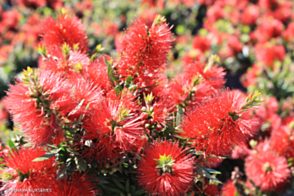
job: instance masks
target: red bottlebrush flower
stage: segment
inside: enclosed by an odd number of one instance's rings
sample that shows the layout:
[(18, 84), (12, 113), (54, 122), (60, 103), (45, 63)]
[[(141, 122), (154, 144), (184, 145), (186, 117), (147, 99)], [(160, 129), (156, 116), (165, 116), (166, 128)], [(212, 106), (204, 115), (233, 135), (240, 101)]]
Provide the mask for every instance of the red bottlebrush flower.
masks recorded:
[(209, 83), (213, 88), (218, 89), (222, 88), (224, 87), (225, 79), (224, 80), (225, 73), (223, 68), (215, 65), (210, 65), (210, 67), (207, 65), (203, 65), (202, 63), (198, 62), (195, 63), (187, 65), (184, 71), (184, 77), (188, 79), (189, 80), (191, 80), (195, 78), (195, 76), (199, 76), (204, 78), (203, 79)]
[(267, 150), (257, 154), (258, 155), (253, 155), (249, 157), (245, 161), (245, 171), (248, 178), (253, 181), (255, 185), (259, 187), (264, 191), (278, 191), (282, 190), (286, 186), (288, 178), (290, 178), (290, 171), (288, 167), (287, 161), (285, 157), (280, 157), (275, 153), (271, 151)]
[[(217, 4), (213, 5), (215, 6), (210, 7), (210, 9), (208, 9), (207, 14), (207, 20), (211, 22), (209, 23), (215, 23), (217, 20), (225, 17), (225, 12), (223, 8)], [(212, 27), (208, 28), (211, 29), (211, 28)]]
[[(171, 99), (173, 103), (177, 105), (183, 103), (191, 105), (197, 104), (200, 101), (211, 96), (211, 95), (215, 93), (215, 90), (211, 88), (211, 87), (207, 81), (201, 82), (200, 84), (196, 85), (193, 84), (192, 80), (187, 80), (187, 78), (183, 75), (179, 75), (169, 86), (168, 92), (169, 90), (171, 98)], [(189, 95), (192, 95), (191, 100), (189, 100)], [(189, 103), (187, 102), (190, 101)]]
[(203, 61), (201, 60), (205, 59), (205, 56), (203, 52), (202, 52), (198, 49), (193, 49), (189, 51), (184, 55), (183, 59), (184, 65), (186, 65), (199, 61)]
[(204, 187), (203, 191), (206, 195), (211, 196), (219, 195), (220, 193), (220, 186), (218, 185), (207, 183)]
[(279, 6), (279, 0), (258, 0), (258, 3), (261, 8), (265, 10), (270, 10), (275, 8)]
[(275, 18), (284, 22), (286, 22), (291, 16), (293, 4), (293, 2), (289, 1), (284, 1), (282, 2), (281, 2), (280, 6), (276, 9), (274, 15), (275, 13)]
[(146, 3), (147, 4), (151, 7), (156, 7), (162, 9), (164, 9), (165, 6), (164, 1), (165, 0), (143, 0), (142, 3)]
[[(32, 84), (28, 85), (21, 81), (17, 81), (15, 86), (11, 85), (9, 90), (5, 99), (5, 105), (12, 115), (13, 121), (19, 124), (21, 130), (28, 136), (32, 143), (37, 144), (52, 143), (52, 137), (60, 137), (62, 133), (61, 129), (57, 124), (55, 115), (49, 111), (50, 104), (50, 101), (58, 99), (64, 93), (63, 89), (65, 85), (62, 78), (57, 75), (48, 72), (44, 72), (38, 75), (40, 79), (38, 89)], [(47, 100), (49, 103), (46, 103)]]
[(99, 57), (93, 62), (89, 65), (87, 75), (86, 73), (86, 78), (89, 78), (90, 82), (91, 82), (97, 86), (98, 86), (106, 93), (112, 90), (111, 86), (112, 87), (107, 71), (106, 65), (103, 59), (103, 57)]
[(258, 44), (255, 46), (256, 54), (258, 61), (262, 62), (267, 66), (271, 68), (274, 68), (274, 62), (277, 61), (283, 61), (286, 52), (283, 46), (282, 45), (274, 46), (275, 45), (271, 46), (265, 47), (267, 46), (260, 44)]
[(1, 22), (4, 27), (11, 29), (16, 29), (18, 25), (19, 17), (20, 19), (20, 15), (17, 10), (14, 10), (10, 11), (6, 11), (2, 13), (1, 17), (2, 21)]
[(51, 107), (59, 112), (59, 117), (64, 117), (68, 119), (72, 122), (77, 121), (83, 115), (91, 115), (92, 109), (96, 107), (94, 106), (99, 104), (102, 96), (102, 90), (96, 86), (92, 83), (87, 81), (79, 75), (74, 78), (71, 76), (67, 82), (67, 93), (66, 93), (52, 104), (51, 103)]
[(146, 149), (145, 154), (142, 158), (138, 163), (137, 175), (139, 184), (141, 186), (150, 194), (167, 195), (182, 195), (191, 187), (191, 183), (195, 175), (193, 171), (194, 169), (193, 163), (194, 158), (190, 155), (187, 155), (186, 151), (179, 147), (178, 143), (173, 143), (170, 141), (156, 141)]
[(257, 31), (258, 31), (262, 32), (263, 36), (265, 36), (266, 39), (269, 39), (281, 36), (282, 33), (284, 29), (284, 26), (282, 22), (276, 19), (267, 18), (263, 18), (261, 22), (263, 22), (257, 27)]
[(209, 50), (210, 48), (210, 41), (207, 37), (201, 36), (195, 36), (195, 37), (192, 43), (193, 47), (193, 48), (198, 49), (202, 52), (204, 53), (204, 52)]
[(58, 72), (63, 74), (69, 76), (73, 75), (73, 77), (76, 77), (76, 73), (81, 73), (85, 75), (85, 71), (86, 73), (88, 72), (88, 68), (90, 64), (90, 60), (86, 54), (82, 53), (79, 51), (69, 51), (69, 54), (64, 54), (60, 48), (55, 48), (55, 50), (51, 52), (51, 57), (47, 58), (45, 58), (40, 66), (41, 69), (54, 72)]
[(284, 39), (288, 42), (294, 42), (294, 22), (290, 22), (292, 23), (289, 23), (286, 30), (285, 30), (283, 35)]
[(237, 146), (232, 152), (232, 156), (231, 154), (232, 159), (240, 159), (244, 160), (249, 154), (250, 153), (250, 149), (245, 145), (240, 145), (242, 146)]
[(140, 14), (139, 18), (141, 18), (138, 20), (142, 20), (149, 28), (151, 27), (153, 22), (156, 17), (157, 14), (156, 13), (154, 10), (148, 9), (149, 10), (144, 10), (144, 12)]
[(294, 140), (293, 135), (294, 131), (292, 128), (292, 130), (287, 126), (281, 126), (276, 130), (272, 132), (270, 140), (270, 143), (272, 147), (272, 149), (279, 153), (279, 155), (286, 157), (287, 159), (292, 158), (294, 158)]
[(278, 112), (279, 104), (276, 98), (277, 97), (271, 97), (267, 100), (265, 101), (267, 102), (266, 107), (267, 113), (276, 113)]
[(197, 103), (201, 100), (208, 97), (217, 92), (217, 89), (222, 88), (225, 82), (224, 78), (225, 72), (224, 74), (224, 69), (213, 65), (207, 65), (205, 66), (199, 62), (195, 62), (197, 63), (192, 63), (186, 66), (183, 75), (179, 75), (170, 85), (170, 94), (172, 99), (174, 100), (175, 104), (179, 104), (187, 99), (187, 97), (191, 95), (192, 97), (190, 101), (192, 105)]
[(208, 6), (213, 5), (216, 0), (195, 0), (201, 5), (203, 5)]
[(88, 148), (85, 152), (85, 157), (95, 156), (100, 163), (102, 164), (103, 161), (113, 161), (117, 158), (121, 157), (120, 152), (125, 151), (131, 152), (135, 152), (140, 151), (142, 147), (144, 147), (147, 140), (142, 126), (141, 117), (138, 113), (138, 108), (134, 101), (134, 97), (127, 96), (123, 96), (119, 99), (114, 100), (114, 97), (110, 98), (106, 98), (96, 107), (97, 109), (88, 119), (84, 120), (83, 126), (86, 132), (82, 139), (85, 141), (90, 140), (92, 141), (97, 139), (97, 142), (93, 143), (94, 148)]
[(227, 38), (228, 44), (234, 51), (236, 53), (238, 53), (242, 51), (243, 46), (242, 44), (237, 37), (233, 35), (229, 35)]
[(47, 0), (47, 3), (51, 8), (56, 9), (62, 7), (63, 3), (63, 1), (61, 0)]
[(287, 117), (283, 118), (282, 125), (285, 126), (290, 126), (293, 121), (294, 123), (294, 116), (285, 116)]
[(118, 64), (120, 72), (123, 76), (134, 75), (137, 73), (140, 73), (140, 75), (147, 75), (159, 69), (164, 65), (168, 51), (171, 49), (172, 40), (172, 34), (168, 26), (161, 17), (157, 17), (150, 28), (144, 24), (141, 20), (133, 23), (126, 32), (125, 36), (122, 42), (123, 47), (122, 48), (122, 61)]
[(229, 19), (235, 27), (236, 26), (237, 26), (239, 22), (241, 15), (239, 11), (235, 10), (236, 11), (231, 11), (229, 14)]
[(253, 64), (252, 67), (249, 68), (244, 76), (243, 75), (242, 81), (242, 85), (246, 88), (250, 85), (255, 85), (256, 83), (256, 78), (261, 74), (263, 70), (262, 66), (260, 66), (257, 64)]
[(249, 5), (251, 6), (246, 7), (242, 14), (241, 19), (242, 23), (245, 25), (254, 25), (259, 16), (259, 10), (258, 6), (254, 5)]
[(8, 167), (0, 171), (0, 175), (3, 186), (0, 191), (5, 190), (5, 195), (24, 195), (28, 196), (33, 194), (37, 195), (41, 194), (40, 190), (44, 189), (48, 190), (41, 193), (45, 196), (52, 195), (52, 191), (53, 193), (57, 184), (56, 175), (56, 171), (57, 169), (54, 165), (54, 159), (52, 158), (44, 161), (36, 162), (32, 161), (36, 158), (41, 156), (45, 154), (44, 148), (29, 148), (25, 149), (23, 148), (18, 150), (13, 150), (7, 154), (3, 155), (3, 161), (0, 162)]
[(191, 139), (192, 144), (196, 151), (202, 151), (208, 154), (223, 155), (228, 155), (235, 146), (243, 144), (248, 138), (254, 134), (257, 124), (256, 120), (249, 115), (249, 110), (241, 114), (240, 112), (241, 108), (241, 102), (240, 93), (236, 92), (229, 92), (228, 90), (225, 92), (221, 92), (210, 99), (194, 107), (190, 108), (183, 120), (182, 128), (183, 132), (180, 133), (179, 136)]
[(162, 99), (159, 101), (154, 103), (152, 106), (153, 107), (152, 118), (158, 125), (158, 129), (160, 129), (160, 125), (167, 126), (165, 121), (170, 119), (171, 110), (172, 112), (174, 108), (170, 99), (166, 97), (166, 99)]
[(56, 46), (60, 47), (64, 44), (67, 43), (72, 49), (75, 44), (79, 45), (78, 46), (80, 51), (83, 52), (88, 52), (89, 50), (88, 44), (87, 35), (81, 22), (81, 20), (74, 16), (71, 17), (67, 15), (59, 15), (58, 20), (54, 21), (51, 17), (47, 19), (44, 23), (44, 27), (43, 42), (50, 53)]
[(70, 176), (70, 180), (64, 179), (61, 180), (61, 182), (59, 182), (58, 187), (56, 190), (56, 192), (52, 193), (55, 196), (73, 196), (82, 195), (93, 196), (97, 195), (98, 191), (95, 190), (96, 186), (92, 183), (95, 181), (91, 177), (86, 174), (82, 175), (78, 173), (74, 173)]
[(30, 8), (38, 8), (36, 7), (46, 6), (47, 3), (46, 0), (17, 0), (17, 2), (20, 6), (24, 6)]
[(202, 195), (203, 193), (208, 196), (219, 196), (220, 194), (220, 183), (219, 185), (213, 184), (210, 183), (208, 179), (204, 179), (206, 180), (203, 180), (203, 183), (199, 184), (198, 183), (196, 188), (194, 188), (193, 194), (192, 192), (191, 196)]
[(234, 181), (230, 180), (228, 181), (223, 185), (221, 193), (221, 196), (235, 196), (237, 192), (236, 188), (233, 184), (233, 182)]

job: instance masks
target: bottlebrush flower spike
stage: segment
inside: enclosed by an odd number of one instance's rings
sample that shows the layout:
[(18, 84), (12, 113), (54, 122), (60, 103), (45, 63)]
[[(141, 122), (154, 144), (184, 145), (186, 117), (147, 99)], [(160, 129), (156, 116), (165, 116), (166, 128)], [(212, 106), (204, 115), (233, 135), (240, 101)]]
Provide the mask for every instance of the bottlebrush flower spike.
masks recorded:
[(85, 134), (83, 137), (83, 141), (92, 140), (98, 140), (92, 144), (96, 147), (92, 148), (88, 148), (85, 152), (85, 157), (95, 156), (97, 160), (101, 163), (108, 160), (113, 161), (117, 158), (121, 157), (120, 152), (124, 151), (129, 152), (135, 152), (140, 151), (147, 141), (146, 138), (139, 113), (139, 108), (135, 103), (133, 98), (127, 95), (119, 98), (113, 96), (109, 98), (105, 98), (97, 107), (97, 110), (93, 112), (93, 115), (84, 121), (83, 126), (85, 130)]
[[(49, 192), (42, 192), (43, 195), (48, 196), (52, 195), (52, 191), (53, 193), (57, 184), (56, 176), (56, 172), (57, 168), (55, 167), (53, 158), (38, 162), (34, 162), (33, 160), (45, 154), (43, 148), (22, 148), (18, 150), (13, 150), (7, 154), (3, 155), (3, 161), (0, 161), (0, 163), (5, 165), (8, 167), (3, 167), (0, 173), (1, 180), (3, 184), (1, 191), (5, 190), (5, 195), (30, 195), (38, 190), (45, 189)], [(35, 192), (36, 195), (40, 194), (40, 192)], [(20, 190), (22, 192), (16, 192)]]
[[(107, 66), (104, 61), (103, 58), (103, 56), (96, 58), (90, 65), (89, 65), (87, 74), (86, 75), (87, 78), (89, 78), (89, 80), (98, 86), (106, 93), (112, 90), (111, 86), (112, 87), (107, 71)], [(109, 58), (111, 57), (106, 56)]]
[(167, 54), (171, 47), (173, 39), (170, 29), (166, 23), (164, 18), (160, 16), (157, 16), (154, 21), (151, 27), (148, 27), (142, 20), (138, 19), (138, 21), (133, 23), (126, 32), (125, 36), (122, 42), (123, 47), (121, 52), (122, 58), (121, 62), (119, 64), (119, 70), (123, 76), (134, 75), (138, 73), (143, 74), (148, 73), (152, 73), (160, 68), (162, 68), (164, 63), (165, 63)]
[[(24, 76), (25, 74), (24, 81), (17, 81), (15, 86), (11, 85), (10, 89), (7, 93), (8, 96), (5, 99), (5, 104), (10, 113), (12, 114), (13, 120), (25, 134), (30, 140), (34, 144), (53, 143), (52, 137), (61, 137), (62, 133), (61, 128), (57, 125), (56, 121), (56, 117), (50, 108), (51, 101), (58, 99), (65, 93), (65, 84), (62, 78), (58, 74), (54, 74), (49, 72), (38, 73), (28, 67), (28, 71), (25, 71)], [(60, 139), (54, 138), (58, 140)]]
[(73, 173), (70, 177), (70, 179), (62, 179), (60, 183), (59, 181), (58, 187), (56, 190), (56, 192), (52, 193), (55, 196), (74, 196), (81, 195), (94, 196), (98, 194), (98, 191), (95, 190), (95, 185), (93, 184), (94, 180), (94, 179), (88, 176), (88, 174), (80, 175), (82, 174), (77, 173)]
[(271, 142), (272, 149), (279, 153), (280, 156), (283, 156), (287, 158), (287, 159), (292, 158), (294, 158), (294, 140), (293, 135), (294, 131), (293, 127), (292, 129), (287, 126), (282, 126), (272, 132), (270, 139), (270, 144)]
[(89, 50), (88, 44), (87, 35), (82, 24), (80, 19), (79, 19), (75, 16), (70, 16), (66, 14), (60, 14), (57, 20), (55, 21), (50, 16), (44, 23), (43, 37), (43, 41), (50, 54), (52, 50), (53, 51), (56, 46), (60, 47), (64, 44), (66, 43), (73, 49), (74, 45), (78, 45), (79, 50), (82, 52), (88, 52)]
[(144, 96), (144, 103), (142, 108), (143, 114), (146, 114), (148, 118), (149, 117), (150, 117), (149, 122), (150, 125), (154, 125), (152, 124), (157, 123), (157, 129), (160, 130), (161, 130), (162, 126), (166, 127), (166, 121), (171, 119), (170, 114), (171, 116), (171, 113), (174, 109), (174, 107), (168, 96), (163, 94), (162, 95), (157, 97), (151, 93), (146, 96)]
[(138, 163), (137, 175), (139, 184), (141, 186), (150, 194), (167, 195), (183, 195), (192, 185), (192, 181), (195, 176), (194, 171), (194, 161), (193, 163), (194, 158), (190, 155), (188, 155), (186, 150), (184, 150), (180, 147), (178, 143), (174, 143), (171, 141), (156, 141), (148, 147), (145, 151), (144, 155)]
[(187, 105), (194, 105), (198, 103), (202, 100), (210, 97), (217, 92), (217, 90), (223, 87), (225, 82), (224, 77), (225, 73), (223, 68), (213, 65), (219, 60), (218, 56), (214, 55), (215, 56), (211, 56), (206, 66), (199, 62), (191, 63), (185, 67), (184, 73), (175, 78), (175, 80), (171, 82), (169, 89), (172, 98), (175, 104), (181, 104), (185, 106)]
[(186, 78), (193, 79), (197, 76), (199, 77), (197, 78), (202, 78), (210, 84), (212, 88), (218, 89), (223, 88), (225, 83), (224, 75), (225, 76), (224, 68), (220, 67), (218, 67), (215, 63), (219, 63), (219, 57), (216, 55), (212, 55), (209, 59), (207, 63), (204, 65), (202, 63), (198, 62), (192, 63), (187, 66), (184, 71), (184, 75)]
[[(90, 60), (88, 56), (84, 53), (81, 52), (77, 50), (71, 50), (70, 46), (66, 43), (62, 45), (62, 48), (55, 47), (54, 51), (52, 51), (50, 55), (46, 55), (47, 53), (46, 51), (45, 53), (45, 57), (40, 66), (41, 69), (44, 70), (61, 73), (67, 76), (75, 75), (75, 73), (81, 73), (85, 75), (88, 71), (88, 68), (90, 64)], [(39, 47), (39, 51), (40, 50), (44, 51), (46, 49)]]
[(65, 118), (70, 121), (67, 123), (73, 123), (79, 120), (82, 115), (91, 115), (92, 110), (94, 110), (95, 106), (99, 104), (102, 96), (102, 91), (99, 87), (83, 78), (81, 74), (75, 74), (77, 75), (72, 75), (68, 78), (66, 88), (67, 86), (67, 91), (62, 97), (51, 104), (51, 108), (55, 109), (58, 113), (59, 117)]
[(274, 152), (269, 150), (261, 152), (257, 155), (253, 155), (249, 157), (245, 160), (245, 171), (248, 178), (253, 181), (255, 185), (259, 187), (264, 191), (274, 191), (272, 190), (278, 191), (282, 190), (286, 187), (288, 179), (290, 178), (290, 171), (288, 167), (287, 161), (285, 157), (281, 157)]
[(178, 134), (182, 137), (191, 139), (192, 145), (196, 151), (202, 151), (208, 154), (221, 155), (223, 156), (228, 155), (235, 146), (243, 144), (248, 138), (254, 134), (257, 123), (255, 119), (249, 115), (249, 111), (245, 112), (242, 109), (242, 100), (239, 92), (231, 92), (228, 90), (221, 92), (210, 99), (190, 108), (187, 112), (183, 119), (182, 127), (181, 128), (183, 131)]

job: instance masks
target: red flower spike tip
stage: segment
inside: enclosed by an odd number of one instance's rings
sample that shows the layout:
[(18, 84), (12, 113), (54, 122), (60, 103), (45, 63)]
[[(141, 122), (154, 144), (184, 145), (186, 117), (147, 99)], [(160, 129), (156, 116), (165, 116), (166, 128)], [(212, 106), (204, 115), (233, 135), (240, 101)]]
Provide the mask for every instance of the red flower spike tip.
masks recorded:
[(202, 151), (210, 154), (227, 156), (235, 146), (243, 144), (248, 138), (254, 134), (257, 124), (256, 120), (249, 115), (248, 111), (241, 113), (241, 97), (239, 92), (231, 92), (228, 90), (220, 93), (207, 101), (193, 107), (188, 110), (186, 115), (183, 119), (182, 130), (179, 134), (179, 137), (190, 138), (196, 151)]
[(139, 21), (133, 23), (126, 32), (125, 36), (122, 42), (122, 60), (119, 64), (120, 69), (121, 73), (120, 74), (127, 77), (129, 75), (135, 75), (136, 73), (145, 74), (152, 73), (157, 70), (163, 66), (168, 52), (171, 48), (172, 42), (173, 41), (172, 34), (169, 28), (164, 19), (159, 16), (157, 16), (154, 21), (152, 26), (148, 27), (142, 20), (137, 20)]
[(183, 195), (192, 185), (192, 181), (195, 176), (193, 170), (194, 169), (193, 162), (194, 158), (190, 155), (187, 155), (186, 151), (179, 147), (178, 143), (173, 143), (170, 141), (156, 141), (146, 149), (145, 154), (139, 162), (137, 171), (138, 179), (139, 184), (150, 194), (168, 195), (178, 196), (176, 195)]
[(57, 21), (54, 21), (51, 17), (47, 19), (44, 23), (44, 27), (43, 42), (50, 53), (51, 49), (50, 48), (57, 46), (61, 47), (62, 45), (66, 43), (73, 49), (74, 45), (78, 45), (79, 50), (82, 52), (88, 52), (89, 50), (88, 44), (87, 35), (82, 24), (80, 18), (79, 20), (76, 16), (60, 15)]

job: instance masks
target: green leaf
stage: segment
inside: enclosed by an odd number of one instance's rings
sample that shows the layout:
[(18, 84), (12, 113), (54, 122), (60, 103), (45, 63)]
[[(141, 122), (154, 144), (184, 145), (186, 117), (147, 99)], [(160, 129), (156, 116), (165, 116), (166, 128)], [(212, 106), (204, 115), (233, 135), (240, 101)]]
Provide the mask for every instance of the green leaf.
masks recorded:
[(132, 76), (130, 74), (126, 79), (126, 85), (130, 85), (132, 81)]
[(84, 172), (86, 171), (87, 167), (87, 162), (83, 159), (79, 159), (78, 161), (77, 168)]
[(130, 185), (129, 178), (126, 183), (126, 192), (129, 193), (130, 191)]
[(211, 175), (209, 170), (207, 170), (209, 169), (198, 165), (196, 166), (200, 169), (201, 169), (204, 174), (203, 176), (212, 180), (219, 183), (223, 183), (222, 182), (218, 180), (218, 179)]
[(205, 168), (207, 171), (208, 172), (210, 173), (221, 174), (221, 172), (210, 168)]
[(27, 147), (31, 147), (34, 146), (30, 143), (24, 143), (26, 144), (22, 145), (24, 147), (29, 148)]
[(181, 107), (179, 107), (176, 118), (176, 126), (178, 126), (181, 122), (183, 114), (184, 115), (183, 111)]
[(111, 188), (102, 184), (101, 185), (102, 188), (112, 192), (119, 193), (121, 193), (121, 190), (116, 190), (118, 189)]
[(125, 187), (117, 180), (113, 178), (112, 181), (113, 179), (113, 181), (117, 186), (118, 187), (122, 190), (125, 191)]
[(119, 97), (120, 91), (118, 87), (114, 87), (114, 89), (117, 97), (118, 95)]
[(145, 191), (143, 190), (138, 190), (134, 192), (133, 195), (140, 195), (145, 194)]
[(8, 141), (8, 146), (11, 148), (15, 147), (15, 146), (14, 142), (10, 139)]
[(57, 154), (53, 153), (47, 153), (49, 154), (45, 154), (39, 157), (34, 159), (33, 161), (35, 162), (48, 160), (49, 159), (55, 156)]
[(104, 61), (107, 66), (107, 68), (108, 76), (112, 84), (115, 86), (119, 83), (118, 82), (111, 65), (105, 57), (103, 57)]
[(69, 113), (68, 116), (75, 114), (82, 106), (85, 100), (84, 98), (76, 107), (76, 108)]
[(58, 180), (65, 176), (66, 174), (67, 166), (66, 168), (65, 164), (61, 170), (60, 169), (57, 175), (57, 180)]

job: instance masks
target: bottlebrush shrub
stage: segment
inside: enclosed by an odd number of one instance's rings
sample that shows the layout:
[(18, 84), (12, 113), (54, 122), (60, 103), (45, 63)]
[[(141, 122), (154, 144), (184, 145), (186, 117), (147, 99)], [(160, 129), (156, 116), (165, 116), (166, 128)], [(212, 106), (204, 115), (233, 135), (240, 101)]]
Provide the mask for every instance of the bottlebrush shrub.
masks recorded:
[(157, 16), (152, 25), (146, 25), (140, 20), (131, 23), (121, 40), (122, 46), (119, 57), (114, 59), (97, 51), (90, 56), (83, 28), (78, 20), (67, 15), (60, 15), (58, 20), (49, 19), (43, 38), (43, 45), (38, 48), (43, 57), (38, 69), (29, 68), (24, 71), (22, 80), (16, 80), (15, 85), (11, 85), (4, 102), (13, 119), (15, 126), (22, 135), (9, 141), (10, 152), (4, 149), (1, 153), (1, 173), (2, 189), (5, 195), (67, 195), (139, 195), (150, 194), (154, 195), (215, 194), (219, 193), (220, 183), (216, 178), (217, 171), (203, 166), (212, 165), (221, 156), (227, 156), (238, 145), (242, 145), (254, 134), (257, 120), (250, 112), (262, 101), (261, 93), (256, 92), (245, 99), (236, 92), (224, 88), (224, 69), (217, 66), (218, 56), (212, 56), (207, 63), (194, 62), (186, 66), (185, 72), (169, 82), (163, 73), (167, 62), (167, 54), (172, 47), (173, 37), (169, 26), (161, 16)]

